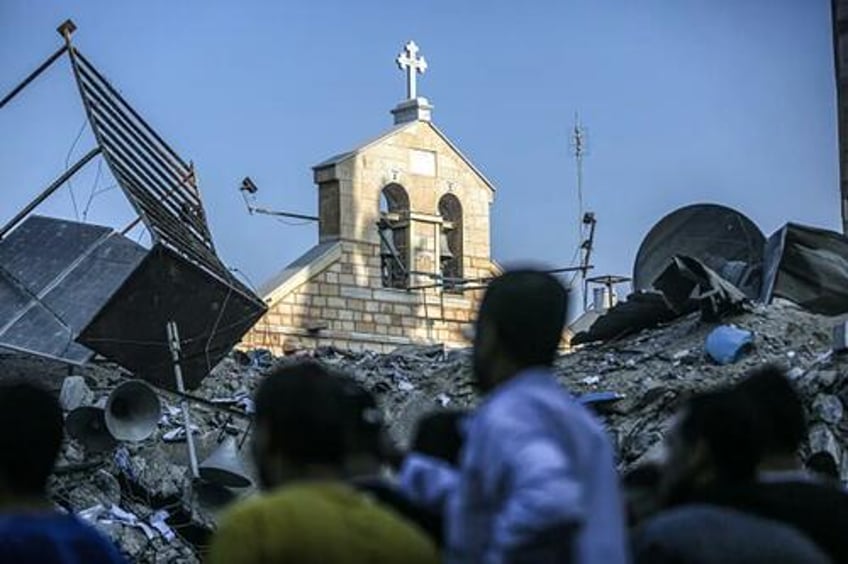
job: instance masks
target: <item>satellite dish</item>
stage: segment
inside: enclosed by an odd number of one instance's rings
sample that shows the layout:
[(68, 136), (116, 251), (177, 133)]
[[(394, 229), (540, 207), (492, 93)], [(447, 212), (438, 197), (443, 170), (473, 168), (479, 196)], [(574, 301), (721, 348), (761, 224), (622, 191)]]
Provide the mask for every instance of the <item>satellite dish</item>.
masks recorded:
[(697, 259), (721, 276), (738, 287), (751, 298), (759, 296), (765, 241), (764, 235), (750, 219), (733, 209), (715, 204), (696, 204), (681, 208), (669, 214), (653, 226), (639, 248), (634, 266), (633, 285), (635, 291), (648, 290), (675, 255), (685, 255)]

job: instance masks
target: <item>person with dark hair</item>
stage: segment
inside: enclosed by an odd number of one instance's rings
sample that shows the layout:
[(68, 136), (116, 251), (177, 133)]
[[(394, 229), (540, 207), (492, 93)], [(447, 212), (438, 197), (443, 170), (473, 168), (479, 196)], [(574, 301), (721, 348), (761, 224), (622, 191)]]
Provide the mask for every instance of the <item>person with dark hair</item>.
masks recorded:
[(458, 466), (460, 453), (464, 439), (462, 429), (463, 422), (469, 413), (465, 410), (454, 410), (437, 411), (424, 415), (417, 421), (413, 435), (411, 446), (412, 452), (441, 460), (454, 467)]
[(767, 364), (749, 372), (741, 382), (737, 384), (736, 390), (745, 396), (755, 412), (759, 423), (758, 441), (762, 451), (757, 467), (761, 478), (768, 481), (803, 478), (804, 468), (799, 455), (799, 450), (807, 435), (807, 424), (802, 401), (781, 368), (773, 364)]
[(406, 497), (419, 506), (439, 515), (444, 513), (447, 499), (457, 487), (459, 476), (458, 472), (460, 452), (464, 440), (462, 428), (467, 419), (467, 413), (462, 411), (441, 411), (423, 415), (416, 424), (410, 452), (404, 458), (399, 478), (400, 486)]
[[(751, 372), (732, 390), (746, 405), (756, 424), (744, 430), (753, 436), (749, 440), (757, 445), (757, 478), (745, 486), (717, 488), (699, 496), (702, 501), (794, 527), (812, 540), (836, 562), (848, 562), (848, 537), (844, 533), (848, 528), (848, 494), (835, 485), (808, 472), (802, 465), (799, 450), (806, 435), (807, 426), (801, 400), (781, 368), (774, 365), (766, 365)], [(736, 434), (744, 433), (740, 427)]]
[(62, 411), (56, 398), (47, 391), (33, 384), (16, 382), (0, 385), (0, 485), (0, 560), (7, 562), (41, 564), (101, 564), (125, 562), (114, 545), (94, 529), (71, 514), (60, 513), (48, 502), (47, 483), (58, 456), (63, 438), (63, 422)]
[(711, 487), (731, 487), (754, 483), (756, 476), (757, 467), (761, 454), (761, 446), (757, 441), (755, 428), (758, 422), (756, 417), (742, 397), (726, 389), (694, 395), (685, 403), (675, 424), (666, 439), (667, 457), (660, 486), (661, 492), (666, 504), (673, 505), (690, 500), (696, 491), (707, 485)]
[(736, 492), (754, 486), (761, 449), (757, 443), (756, 416), (744, 397), (729, 390), (720, 390), (696, 395), (685, 403), (666, 438), (667, 454), (660, 486), (669, 507), (642, 525), (634, 536), (634, 558), (636, 563), (665, 564), (740, 564), (752, 562), (769, 562), (789, 564), (823, 564), (830, 561), (818, 546), (803, 534), (789, 525), (710, 502), (713, 492)]
[(399, 478), (399, 490), (404, 498), (427, 517), (425, 527), (440, 547), (444, 546), (444, 514), (447, 497), (454, 492), (458, 483), (458, 470), (459, 456), (463, 440), (461, 428), (468, 412), (460, 410), (441, 410), (424, 415), (417, 421), (413, 434), (410, 450), (404, 457)]
[(475, 379), (485, 398), (468, 422), (455, 486), (446, 499), (446, 561), (451, 562), (569, 562), (614, 564), (627, 561), (623, 512), (612, 448), (606, 433), (592, 415), (557, 383), (552, 371), (567, 316), (569, 293), (555, 277), (537, 270), (514, 270), (501, 275), (489, 284), (479, 309), (474, 338), (473, 369)]
[(337, 375), (340, 379), (344, 395), (346, 416), (345, 432), (346, 436), (346, 472), (352, 476), (366, 476), (379, 474), (384, 466), (388, 453), (388, 440), (382, 414), (373, 395), (360, 384), (345, 375)]
[(396, 483), (387, 478), (383, 472), (387, 462), (388, 438), (383, 422), (382, 414), (373, 395), (362, 386), (350, 378), (340, 375), (346, 407), (346, 416), (345, 430), (347, 452), (345, 466), (346, 478), (354, 488), (372, 497), (385, 507), (391, 509), (411, 523), (417, 525), (437, 546), (441, 546), (442, 538), (442, 522), (439, 514), (414, 503), (403, 494)]
[(211, 563), (293, 562), (350, 563), (436, 563), (439, 556), (433, 544), (417, 529), (345, 483), (345, 462), (347, 457), (349, 412), (342, 381), (315, 362), (279, 366), (264, 378), (255, 395), (254, 456), (264, 494), (248, 499), (231, 510), (221, 523), (213, 539), (210, 555)]

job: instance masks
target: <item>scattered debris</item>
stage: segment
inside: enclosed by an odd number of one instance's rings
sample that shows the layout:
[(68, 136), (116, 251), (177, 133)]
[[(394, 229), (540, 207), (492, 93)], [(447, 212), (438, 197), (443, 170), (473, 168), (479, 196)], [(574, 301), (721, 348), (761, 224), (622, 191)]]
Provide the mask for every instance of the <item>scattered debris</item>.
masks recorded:
[(680, 317), (678, 313), (670, 308), (662, 293), (655, 291), (641, 291), (630, 295), (627, 299), (617, 304), (596, 320), (589, 329), (574, 336), (571, 341), (572, 346), (602, 341), (609, 341), (624, 337), (628, 335), (672, 321)]
[(59, 400), (63, 410), (69, 412), (92, 403), (94, 398), (94, 394), (87, 385), (84, 378), (77, 376), (70, 376), (63, 382), (60, 394)]
[(833, 343), (832, 348), (834, 352), (841, 353), (848, 350), (848, 321), (842, 321), (833, 327)]
[(654, 287), (663, 294), (671, 308), (681, 316), (695, 310), (701, 310), (702, 320), (711, 322), (717, 321), (728, 315), (739, 313), (748, 304), (748, 298), (743, 292), (717, 274), (698, 259), (683, 255), (673, 256), (667, 268), (654, 282)]
[(843, 405), (838, 397), (827, 394), (822, 394), (815, 399), (812, 409), (814, 416), (828, 424), (835, 425), (839, 424), (843, 417)]
[[(661, 454), (663, 437), (679, 404), (688, 394), (737, 381), (746, 371), (765, 362), (780, 362), (793, 374), (813, 425), (804, 455), (825, 450), (839, 462), (845, 478), (847, 465), (844, 405), (848, 397), (848, 356), (831, 354), (833, 319), (812, 314), (789, 302), (777, 300), (771, 306), (757, 306), (732, 318), (737, 329), (757, 335), (757, 346), (732, 364), (717, 365), (703, 351), (707, 336), (718, 326), (703, 321), (699, 312), (693, 312), (669, 324), (600, 344), (584, 345), (561, 357), (554, 368), (564, 386), (577, 398), (590, 404), (604, 422), (617, 448), (622, 471)], [(70, 439), (64, 447), (50, 489), (54, 500), (68, 511), (78, 512), (98, 506), (126, 510), (156, 533), (151, 541), (141, 527), (117, 521), (114, 516), (94, 523), (117, 542), (131, 560), (157, 562), (196, 562), (202, 558), (222, 503), (252, 493), (252, 488), (234, 489), (191, 480), (185, 443), (168, 443), (164, 438), (180, 426), (179, 395), (156, 389), (163, 410), (153, 434), (142, 442), (113, 444), (101, 453)], [(469, 409), (479, 401), (473, 382), (470, 351), (411, 346), (390, 354), (348, 351), (325, 347), (277, 359), (258, 352), (234, 353), (224, 359), (193, 393), (192, 413), (199, 459), (207, 469), (214, 466), (250, 480), (256, 477), (244, 445), (249, 429), (249, 401), (266, 369), (309, 357), (345, 372), (375, 395), (393, 439), (404, 446), (418, 417), (435, 409)], [(59, 394), (68, 373), (65, 366), (39, 358), (9, 355), (0, 357), (4, 375), (37, 374)], [(101, 404), (127, 377), (113, 364), (94, 364), (76, 369), (94, 394), (93, 405)], [(173, 541), (155, 525), (168, 512), (164, 522), (174, 533)], [(222, 436), (229, 444), (219, 449)]]

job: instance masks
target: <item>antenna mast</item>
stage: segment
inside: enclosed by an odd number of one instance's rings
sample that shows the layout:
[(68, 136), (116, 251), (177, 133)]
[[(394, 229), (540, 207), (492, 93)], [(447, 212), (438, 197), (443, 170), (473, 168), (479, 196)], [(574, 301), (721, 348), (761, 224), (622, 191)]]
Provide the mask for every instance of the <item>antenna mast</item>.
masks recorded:
[(578, 231), (579, 237), (583, 237), (582, 223), (584, 212), (583, 189), (583, 159), (585, 152), (585, 130), (581, 125), (579, 119), (579, 114), (575, 112), (575, 120), (571, 140), (576, 166), (577, 195), (578, 197)]
[(583, 284), (583, 293), (584, 311), (588, 306), (588, 287), (587, 278), (594, 242), (595, 229), (597, 221), (593, 212), (584, 210), (583, 175), (583, 160), (586, 153), (586, 132), (579, 119), (579, 114), (575, 113), (575, 119), (571, 141), (576, 167), (577, 195), (578, 199), (578, 239), (580, 243), (577, 252), (582, 254), (579, 271)]

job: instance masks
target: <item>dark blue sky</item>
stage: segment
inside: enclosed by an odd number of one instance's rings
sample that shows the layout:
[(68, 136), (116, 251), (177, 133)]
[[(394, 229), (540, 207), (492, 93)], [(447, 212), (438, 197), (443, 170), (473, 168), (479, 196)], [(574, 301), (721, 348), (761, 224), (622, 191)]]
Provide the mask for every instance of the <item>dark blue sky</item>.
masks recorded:
[[(247, 216), (236, 187), (249, 174), (261, 188), (262, 205), (314, 214), (317, 201), (309, 167), (390, 127), (389, 110), (404, 97), (404, 78), (392, 61), (407, 39), (415, 39), (431, 66), (418, 88), (435, 105), (434, 120), (498, 186), (492, 222), (494, 257), (502, 262), (531, 258), (559, 266), (570, 263), (577, 242), (575, 168), (567, 138), (577, 111), (588, 130), (590, 152), (585, 161), (585, 202), (598, 215), (596, 273), (629, 274), (637, 247), (651, 225), (677, 206), (706, 201), (734, 206), (754, 219), (767, 234), (789, 220), (833, 228), (839, 225), (835, 104), (829, 0), (641, 0), (431, 1), (409, 2), (321, 0), (281, 2), (0, 0), (0, 93), (5, 93), (62, 43), (53, 29), (68, 16), (80, 26), (74, 42), (179, 153), (195, 162), (220, 255), (258, 284), (316, 242), (315, 226), (288, 226), (269, 218)], [(6, 219), (67, 166), (93, 145), (87, 132), (74, 144), (84, 117), (65, 61), (0, 112), (0, 218)], [(104, 192), (87, 205), (98, 171), (93, 165), (73, 183), (77, 213), (67, 189), (56, 194), (43, 211), (73, 218), (88, 208), (87, 220), (121, 226), (132, 216), (115, 190)], [(94, 190), (109, 188), (104, 171)]]

